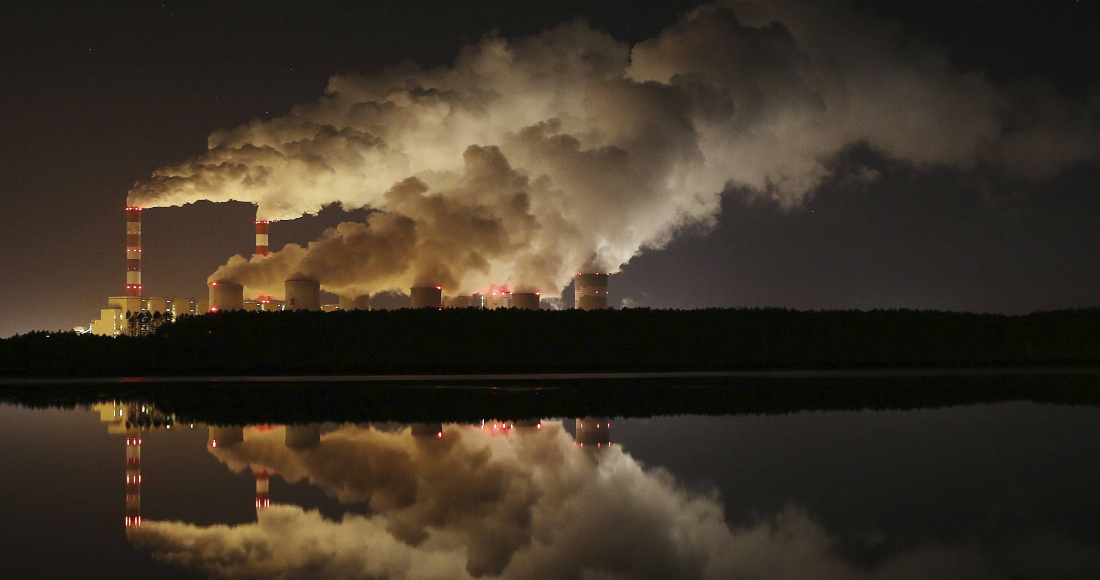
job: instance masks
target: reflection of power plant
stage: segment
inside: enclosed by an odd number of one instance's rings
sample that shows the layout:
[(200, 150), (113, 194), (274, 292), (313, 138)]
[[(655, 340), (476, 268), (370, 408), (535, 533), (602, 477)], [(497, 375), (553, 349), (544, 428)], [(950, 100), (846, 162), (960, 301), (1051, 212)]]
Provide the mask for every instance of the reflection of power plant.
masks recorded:
[[(100, 413), (101, 421), (107, 423), (109, 434), (125, 434), (126, 453), (125, 488), (125, 528), (142, 526), (141, 501), (141, 461), (142, 433), (153, 430), (170, 430), (178, 424), (174, 415), (164, 413), (149, 405), (137, 403), (115, 403), (100, 403), (93, 407)], [(237, 426), (222, 426), (208, 425), (207, 447), (212, 450), (237, 447), (246, 440), (246, 429), (262, 434), (275, 428), (266, 424), (252, 428)], [(286, 425), (284, 444), (288, 449), (299, 451), (314, 448), (320, 445), (321, 424)], [(255, 506), (257, 510), (270, 507), (270, 477), (276, 472), (267, 466), (253, 469), (256, 481), (256, 491)], [(435, 438), (437, 430), (441, 435), (442, 424), (429, 425)]]
[(610, 431), (610, 419), (606, 418), (600, 418), (587, 417), (576, 420), (576, 442), (580, 447), (595, 448), (606, 448), (611, 446)]

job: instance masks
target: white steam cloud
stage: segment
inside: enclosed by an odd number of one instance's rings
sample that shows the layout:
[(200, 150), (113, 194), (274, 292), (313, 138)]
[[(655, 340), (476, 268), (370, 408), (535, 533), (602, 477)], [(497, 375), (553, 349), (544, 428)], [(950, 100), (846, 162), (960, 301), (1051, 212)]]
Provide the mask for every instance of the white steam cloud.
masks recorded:
[(1097, 105), (1070, 101), (1041, 86), (1008, 90), (991, 85), (980, 73), (957, 71), (941, 52), (829, 2), (778, 2), (763, 4), (743, 2), (697, 8), (660, 35), (631, 47), (577, 20), (529, 38), (508, 40), (492, 34), (463, 50), (452, 66), (426, 70), (409, 63), (371, 75), (337, 75), (318, 102), (296, 107), (287, 115), (212, 134), (206, 155), (158, 171), (130, 191), (129, 204), (147, 207), (179, 205), (201, 200), (254, 202), (260, 219), (283, 220), (314, 213), (327, 204), (378, 210), (365, 224), (345, 223), (306, 247), (289, 245), (269, 259), (235, 257), (210, 278), (242, 282), (253, 293), (282, 294), (281, 282), (295, 273), (317, 278), (326, 289), (346, 296), (440, 284), (451, 295), (483, 290), (490, 282), (551, 293), (564, 287), (580, 267), (614, 272), (645, 248), (661, 248), (684, 227), (710, 224), (717, 214), (723, 190), (745, 188), (789, 208), (800, 204), (829, 173), (828, 161), (845, 148), (862, 142), (884, 155), (919, 166), (986, 167), (1031, 179), (1045, 178), (1074, 163), (1095, 161), (1100, 156)]
[(1100, 571), (1098, 548), (1051, 536), (1025, 538), (994, 549), (976, 544), (922, 546), (895, 554), (871, 568), (850, 563), (837, 552), (835, 540), (803, 510), (794, 507), (745, 527), (729, 527), (718, 496), (686, 492), (663, 470), (647, 470), (618, 447), (587, 453), (557, 424), (547, 422), (541, 431), (515, 432), (504, 438), (471, 426), (448, 426), (442, 439), (413, 437), (408, 429), (394, 434), (347, 426), (324, 436), (317, 447), (300, 451), (284, 448), (281, 431), (270, 432), (233, 447), (210, 451), (234, 470), (270, 468), (287, 481), (307, 480), (346, 503), (368, 502), (372, 515), (345, 514), (340, 522), (325, 519), (317, 512), (283, 504), (259, 511), (256, 524), (199, 526), (177, 522), (150, 521), (127, 531), (132, 542), (158, 559), (191, 568), (217, 578), (420, 579), (497, 577), (505, 579), (691, 579), (770, 578), (836, 580), (991, 578), (1044, 576), (1091, 577)]

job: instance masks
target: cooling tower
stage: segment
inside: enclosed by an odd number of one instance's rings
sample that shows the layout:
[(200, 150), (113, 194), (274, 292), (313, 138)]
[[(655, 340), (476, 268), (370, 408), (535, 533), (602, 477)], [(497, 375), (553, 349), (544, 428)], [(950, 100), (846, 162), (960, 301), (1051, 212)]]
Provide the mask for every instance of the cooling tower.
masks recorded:
[(411, 301), (411, 307), (415, 309), (424, 308), (433, 308), (438, 309), (442, 308), (442, 302), (441, 287), (435, 286), (431, 287), (412, 287), (410, 291)]
[(285, 299), (284, 304), (286, 310), (308, 310), (321, 311), (320, 298), (319, 282), (315, 280), (301, 279), (291, 279), (285, 281)]
[(141, 265), (141, 207), (126, 207), (127, 233), (127, 247), (126, 251), (127, 257), (126, 296), (142, 296)]
[(256, 234), (256, 248), (255, 253), (256, 255), (267, 256), (269, 253), (268, 230), (269, 222), (258, 220), (255, 222)]
[(445, 300), (445, 308), (467, 308), (471, 306), (472, 298), (471, 296), (462, 295), (462, 296), (447, 297)]
[(610, 446), (610, 420), (606, 418), (600, 418), (586, 417), (576, 420), (576, 442), (583, 447), (592, 447), (601, 448)]
[(519, 309), (540, 310), (540, 293), (514, 293), (512, 296), (512, 306)]
[(209, 292), (209, 307), (211, 312), (220, 311), (243, 310), (245, 306), (243, 295), (243, 286), (237, 283), (220, 281), (215, 281), (208, 284)]
[(287, 425), (286, 428), (284, 444), (288, 447), (297, 448), (310, 448), (318, 446), (320, 442), (320, 424), (315, 424), (295, 425)]
[(340, 310), (371, 310), (369, 296), (364, 295), (357, 297), (351, 298), (343, 296), (339, 296), (339, 306)]
[(502, 292), (496, 291), (484, 296), (485, 303), (484, 308), (492, 310), (511, 307), (512, 303), (511, 300), (512, 294), (508, 292)]
[(608, 307), (608, 281), (610, 274), (598, 272), (594, 273), (578, 273), (574, 276), (575, 294), (575, 307), (584, 310), (604, 309)]

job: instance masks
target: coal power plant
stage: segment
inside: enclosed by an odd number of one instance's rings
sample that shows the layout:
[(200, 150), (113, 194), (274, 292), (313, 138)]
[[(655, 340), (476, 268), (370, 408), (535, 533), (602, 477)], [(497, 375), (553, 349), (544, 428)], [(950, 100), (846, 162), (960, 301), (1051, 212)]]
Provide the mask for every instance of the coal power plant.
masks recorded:
[[(108, 298), (108, 307), (101, 310), (100, 317), (92, 322), (87, 331), (98, 335), (115, 336), (134, 332), (133, 317), (147, 317), (168, 321), (184, 315), (198, 315), (214, 312), (239, 310), (258, 311), (306, 310), (311, 311), (372, 310), (370, 295), (339, 295), (338, 304), (322, 304), (320, 281), (306, 276), (296, 275), (284, 281), (284, 295), (282, 299), (262, 294), (253, 297), (246, 295), (246, 285), (232, 279), (217, 279), (207, 283), (207, 299), (146, 297), (142, 277), (142, 207), (126, 206), (125, 211), (126, 233), (126, 273), (125, 294)], [(504, 286), (493, 286), (491, 291), (462, 295), (444, 296), (442, 286), (415, 286), (408, 290), (411, 308), (451, 309), (458, 308), (539, 310), (542, 306), (540, 292), (511, 292)], [(575, 274), (575, 307), (582, 310), (608, 308), (608, 272), (592, 272)], [(269, 237), (270, 221), (258, 217), (255, 221), (255, 247), (252, 259), (268, 259), (271, 255)]]

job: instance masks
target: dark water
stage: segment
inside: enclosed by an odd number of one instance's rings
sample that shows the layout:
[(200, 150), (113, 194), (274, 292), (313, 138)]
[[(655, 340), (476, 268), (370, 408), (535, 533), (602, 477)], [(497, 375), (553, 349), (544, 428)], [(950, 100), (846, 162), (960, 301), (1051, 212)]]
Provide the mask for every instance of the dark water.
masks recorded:
[(224, 428), (186, 423), (140, 402), (61, 411), (0, 406), (0, 578), (654, 578), (906, 579), (943, 578), (1100, 578), (1100, 408), (1007, 402), (926, 410), (803, 412), (781, 415), (697, 416), (615, 419), (573, 418), (511, 423), (344, 424), (270, 425)]

